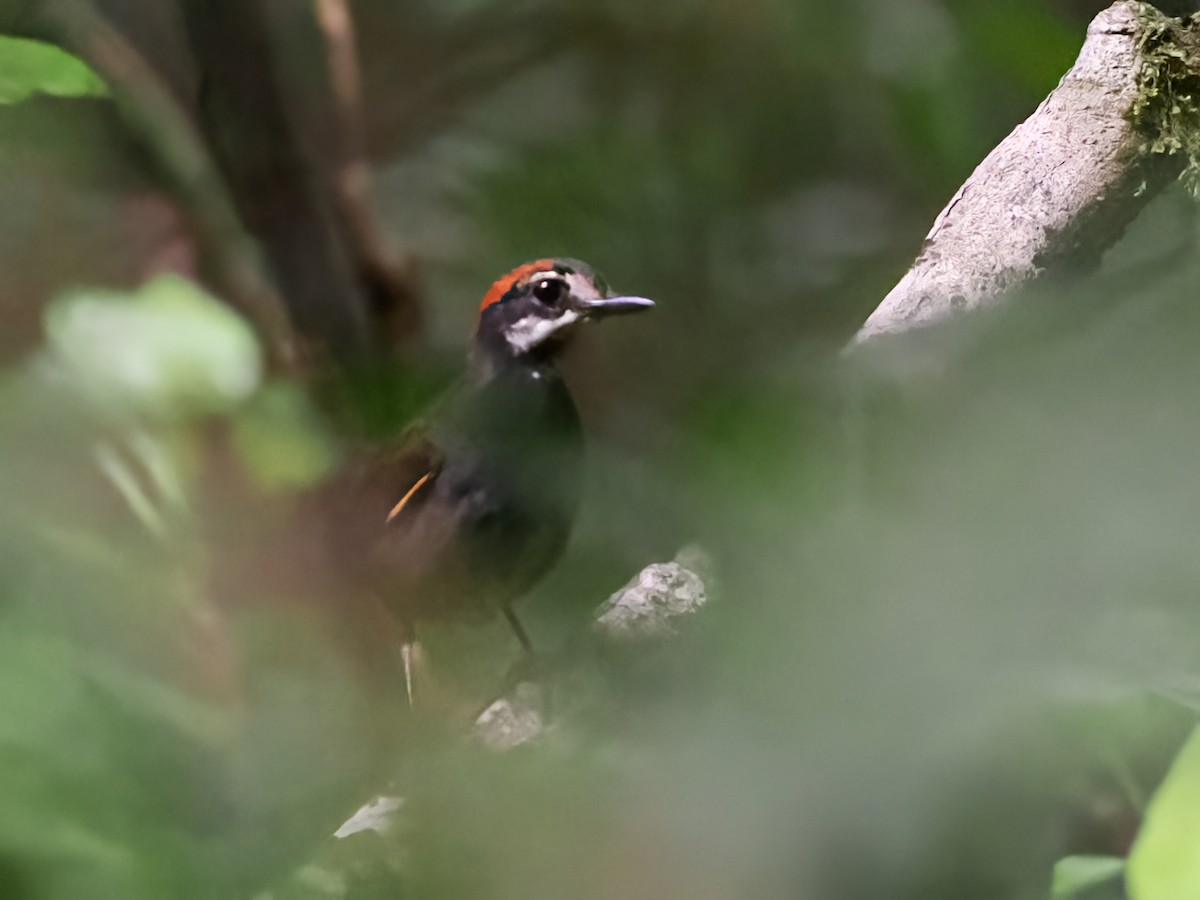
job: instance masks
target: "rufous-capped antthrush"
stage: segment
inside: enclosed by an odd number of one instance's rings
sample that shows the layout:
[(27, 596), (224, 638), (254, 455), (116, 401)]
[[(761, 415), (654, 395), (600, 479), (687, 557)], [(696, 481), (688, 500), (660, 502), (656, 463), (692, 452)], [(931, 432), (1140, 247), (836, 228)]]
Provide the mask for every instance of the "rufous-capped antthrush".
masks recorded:
[(363, 462), (349, 480), (353, 524), (344, 516), (335, 517), (336, 543), (352, 556), (359, 575), (401, 624), (406, 685), (412, 698), (412, 650), (418, 622), (481, 612), (503, 612), (527, 652), (531, 645), (511, 606), (555, 564), (567, 542), (578, 504), (583, 474), (583, 435), (579, 414), (557, 365), (561, 350), (581, 323), (610, 315), (648, 310), (654, 303), (642, 297), (612, 296), (605, 282), (585, 264), (571, 259), (541, 259), (521, 265), (495, 282), (482, 301), (466, 376), (426, 420), (411, 428), (398, 445)]

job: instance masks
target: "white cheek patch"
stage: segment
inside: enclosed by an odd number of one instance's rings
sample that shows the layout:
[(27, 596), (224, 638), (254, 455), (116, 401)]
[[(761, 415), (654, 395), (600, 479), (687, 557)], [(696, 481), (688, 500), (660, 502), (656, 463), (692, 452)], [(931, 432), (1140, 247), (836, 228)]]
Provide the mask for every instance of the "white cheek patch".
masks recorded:
[(557, 331), (573, 324), (582, 318), (580, 314), (573, 310), (567, 310), (554, 319), (547, 319), (536, 316), (527, 316), (514, 323), (506, 333), (506, 340), (516, 354), (524, 354), (541, 344)]

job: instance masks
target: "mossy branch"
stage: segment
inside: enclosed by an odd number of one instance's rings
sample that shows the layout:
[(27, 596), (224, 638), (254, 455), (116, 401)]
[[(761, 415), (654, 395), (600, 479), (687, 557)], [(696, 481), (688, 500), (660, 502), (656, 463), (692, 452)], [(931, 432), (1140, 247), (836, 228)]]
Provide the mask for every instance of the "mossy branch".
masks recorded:
[(918, 332), (1002, 303), (1016, 288), (1037, 279), (1094, 266), (1154, 195), (1183, 174), (1195, 192), (1200, 185), (1200, 13), (1173, 19), (1151, 4), (1121, 0), (1099, 14), (1091, 24), (1077, 61), (1042, 104), (983, 160), (936, 219), (916, 261), (859, 330), (851, 347), (877, 346), (880, 340)]

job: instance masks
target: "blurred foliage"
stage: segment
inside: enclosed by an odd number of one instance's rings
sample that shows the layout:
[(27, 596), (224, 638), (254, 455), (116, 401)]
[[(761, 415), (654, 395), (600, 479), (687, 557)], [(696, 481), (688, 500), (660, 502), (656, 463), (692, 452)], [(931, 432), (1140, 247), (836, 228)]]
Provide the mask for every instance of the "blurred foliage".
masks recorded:
[(81, 97), (102, 95), (106, 92), (103, 83), (83, 62), (52, 45), (43, 42), (0, 35), (0, 103), (12, 103), (24, 100), (35, 94), (41, 93), (61, 97)]
[(227, 412), (257, 389), (262, 364), (256, 339), (245, 323), (224, 305), (178, 276), (161, 276), (130, 295), (95, 290), (74, 292), (60, 299), (47, 311), (46, 342), (64, 377), (88, 395), (88, 405), (113, 413), (155, 418)]
[[(1126, 855), (1134, 900), (1187, 897), (1176, 885), (1195, 866), (1193, 741), (1158, 787), (1194, 725), (1200, 702), (1196, 446), (1200, 444), (1200, 318), (1193, 204), (1178, 190), (1155, 202), (1093, 277), (1037, 287), (1012, 310), (937, 336), (929, 354), (946, 365), (899, 380), (837, 352), (904, 269), (938, 209), (984, 154), (1055, 86), (1100, 4), (861, 0), (837, 8), (804, 0), (359, 3), (358, 15), (378, 211), (425, 265), (430, 336), (423, 354), (356, 386), (287, 382), (266, 371), (246, 324), (196, 285), (197, 258), (184, 218), (105, 100), (68, 74), (25, 83), (27, 100), (0, 108), (0, 417), (0, 897), (20, 900), (131, 898), (634, 897), (1119, 898)], [(536, 646), (569, 655), (595, 607), (638, 568), (698, 541), (716, 560), (715, 602), (678, 654), (643, 661), (592, 659), (563, 691), (557, 723), (536, 745), (499, 755), (463, 736), (472, 713), (494, 696), (519, 652), (501, 623), (444, 626), (424, 632), (426, 706), (405, 708), (387, 626), (359, 621), (354, 599), (336, 594), (307, 536), (287, 533), (305, 496), (362, 437), (399, 432), (458, 367), (480, 293), (516, 261), (549, 253), (588, 259), (618, 287), (657, 298), (655, 313), (589, 334), (566, 366), (592, 436), (587, 501), (566, 560), (521, 606)], [(333, 837), (340, 824), (378, 793), (403, 797), (387, 828)]]
[(1112, 882), (1123, 874), (1125, 867), (1124, 861), (1118, 858), (1097, 856), (1075, 856), (1062, 859), (1055, 865), (1052, 889), (1052, 900), (1068, 900), (1068, 898), (1077, 897), (1094, 887)]
[(1200, 851), (1196, 846), (1197, 812), (1200, 807), (1200, 742), (1194, 734), (1181, 752), (1147, 810), (1145, 821), (1130, 856), (1129, 877), (1131, 896), (1137, 900), (1162, 900), (1193, 895), (1200, 891)]

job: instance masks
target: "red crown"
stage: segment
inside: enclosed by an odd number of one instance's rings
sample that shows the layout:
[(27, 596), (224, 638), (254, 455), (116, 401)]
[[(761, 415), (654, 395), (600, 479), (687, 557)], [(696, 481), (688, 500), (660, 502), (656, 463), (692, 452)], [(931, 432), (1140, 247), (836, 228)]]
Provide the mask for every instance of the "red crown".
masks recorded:
[(547, 258), (532, 261), (521, 265), (495, 281), (484, 297), (479, 308), (481, 313), (488, 307), (498, 302), (513, 288), (523, 283), (532, 275), (538, 272), (552, 270), (554, 266), (554, 260)]

